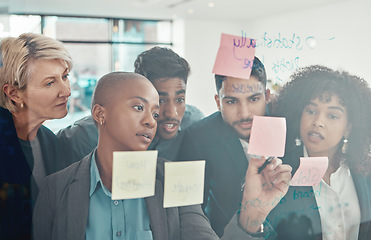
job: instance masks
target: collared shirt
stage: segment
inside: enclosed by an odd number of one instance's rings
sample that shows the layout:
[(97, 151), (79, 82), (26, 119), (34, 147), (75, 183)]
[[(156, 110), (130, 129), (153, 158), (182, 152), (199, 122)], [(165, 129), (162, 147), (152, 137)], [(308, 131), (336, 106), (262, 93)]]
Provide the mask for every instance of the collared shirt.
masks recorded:
[[(350, 170), (344, 163), (341, 163), (339, 168), (330, 176), (330, 186), (322, 179), (319, 185), (313, 186), (313, 191), (320, 193), (314, 195), (318, 206), (321, 221), (322, 235), (323, 240), (354, 239), (358, 239), (359, 228), (361, 216), (360, 212), (360, 208), (356, 191)], [(308, 156), (305, 151), (304, 155)]]
[(255, 158), (259, 158), (262, 157), (257, 155), (251, 154), (248, 153), (248, 149), (249, 143), (246, 141), (242, 139), (239, 139), (243, 148), (244, 152), (248, 162), (249, 162), (249, 161), (251, 157)]
[(111, 200), (111, 192), (102, 183), (96, 163), (95, 153), (92, 154), (90, 174), (91, 176), (90, 189), (90, 200), (88, 221), (86, 231), (86, 240), (117, 239), (129, 239), (152, 240), (153, 238), (145, 202), (144, 198), (137, 199), (115, 200)]

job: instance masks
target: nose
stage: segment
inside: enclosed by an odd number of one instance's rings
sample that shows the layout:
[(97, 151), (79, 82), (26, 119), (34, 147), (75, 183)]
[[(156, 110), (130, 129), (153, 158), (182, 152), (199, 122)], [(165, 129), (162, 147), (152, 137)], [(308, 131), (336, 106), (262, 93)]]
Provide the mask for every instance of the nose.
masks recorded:
[(62, 97), (66, 97), (68, 98), (71, 94), (71, 92), (70, 83), (68, 79), (61, 79), (60, 84), (59, 95), (57, 96)]
[(322, 114), (318, 114), (316, 118), (314, 119), (313, 124), (315, 127), (319, 127), (322, 128), (324, 127), (324, 123)]
[(148, 111), (145, 115), (143, 119), (144, 125), (146, 125), (148, 128), (153, 129), (151, 128), (156, 128), (157, 126), (157, 122), (156, 120), (153, 116), (152, 112)]
[(165, 110), (164, 108), (164, 113), (163, 113), (166, 118), (177, 118), (178, 114), (176, 105), (172, 102), (169, 102), (164, 106)]
[(239, 118), (244, 119), (250, 118), (251, 112), (249, 110), (248, 105), (244, 104), (241, 104), (238, 108), (238, 114)]

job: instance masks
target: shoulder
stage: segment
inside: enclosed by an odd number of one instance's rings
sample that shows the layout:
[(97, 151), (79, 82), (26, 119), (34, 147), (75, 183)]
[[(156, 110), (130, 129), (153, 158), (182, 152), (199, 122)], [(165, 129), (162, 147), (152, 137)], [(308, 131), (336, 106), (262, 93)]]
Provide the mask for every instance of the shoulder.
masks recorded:
[(84, 132), (86, 132), (88, 134), (93, 134), (97, 135), (97, 129), (94, 123), (94, 121), (91, 115), (90, 115), (77, 120), (76, 122), (69, 126), (65, 128), (60, 130), (57, 134), (60, 137), (73, 137), (71, 136), (77, 137), (79, 133), (80, 134)]
[(46, 181), (48, 185), (49, 189), (55, 187), (57, 191), (58, 190), (62, 190), (75, 180), (83, 176), (88, 176), (90, 172), (90, 166), (91, 154), (90, 154), (85, 157), (79, 161), (72, 164), (64, 169), (57, 172), (48, 176), (47, 175)]
[(187, 103), (185, 110), (185, 114), (184, 112), (183, 118), (181, 122), (181, 127), (184, 129), (188, 127), (194, 123), (204, 118), (204, 115), (201, 110), (200, 110), (196, 107), (192, 105), (188, 105)]
[(206, 129), (215, 128), (216, 125), (224, 124), (222, 118), (221, 113), (218, 111), (206, 117), (190, 126), (187, 130), (189, 131), (187, 132), (204, 131), (203, 129)]

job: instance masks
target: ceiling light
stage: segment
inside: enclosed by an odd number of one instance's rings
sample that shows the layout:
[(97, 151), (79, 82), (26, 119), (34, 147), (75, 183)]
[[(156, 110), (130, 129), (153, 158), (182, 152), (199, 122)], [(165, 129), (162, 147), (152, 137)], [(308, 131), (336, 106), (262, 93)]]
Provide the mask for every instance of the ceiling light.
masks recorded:
[(215, 3), (213, 2), (209, 2), (208, 5), (208, 7), (212, 8), (215, 7)]
[(194, 10), (192, 9), (188, 9), (188, 13), (191, 14), (195, 13), (194, 12)]

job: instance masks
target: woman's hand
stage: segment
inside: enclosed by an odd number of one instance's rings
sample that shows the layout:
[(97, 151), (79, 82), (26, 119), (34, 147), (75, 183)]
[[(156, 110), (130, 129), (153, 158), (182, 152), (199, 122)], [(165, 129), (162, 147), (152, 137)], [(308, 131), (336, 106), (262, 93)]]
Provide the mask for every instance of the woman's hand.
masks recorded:
[(264, 157), (259, 159), (255, 158), (251, 158), (249, 164), (246, 174), (243, 196), (239, 218), (240, 226), (246, 231), (252, 233), (256, 233), (272, 209), (279, 203), (282, 198), (288, 191), (292, 168), (286, 164), (282, 164), (282, 160), (275, 158), (259, 173), (259, 167), (263, 165), (265, 161)]

